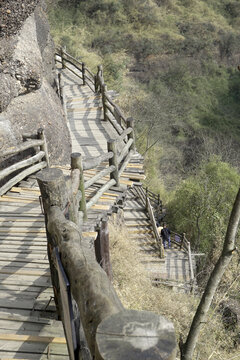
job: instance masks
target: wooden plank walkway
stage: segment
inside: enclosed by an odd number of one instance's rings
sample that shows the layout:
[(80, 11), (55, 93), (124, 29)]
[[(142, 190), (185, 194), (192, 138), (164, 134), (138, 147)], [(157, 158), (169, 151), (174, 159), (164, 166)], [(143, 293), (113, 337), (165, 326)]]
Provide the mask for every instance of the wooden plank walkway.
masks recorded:
[(14, 187), (6, 194), (0, 198), (0, 316), (0, 359), (22, 359), (41, 360), (50, 359), (54, 360), (69, 359), (62, 323), (56, 319), (56, 312), (51, 283), (47, 253), (45, 224), (39, 201), (40, 192), (34, 180), (25, 181), (18, 187)]
[(148, 215), (145, 210), (140, 201), (136, 198), (136, 194), (129, 188), (124, 208), (124, 213), (125, 223), (129, 230), (128, 232), (131, 239), (136, 242), (140, 253), (140, 261), (144, 264), (146, 271), (149, 275), (152, 281), (156, 285), (160, 283), (170, 286), (175, 289), (181, 291), (189, 291), (190, 271), (188, 255), (183, 251), (181, 251), (173, 246), (171, 249), (164, 249), (165, 258), (160, 260)]
[[(64, 70), (63, 75), (65, 86), (64, 92), (65, 96), (67, 117), (72, 140), (72, 146), (73, 152), (80, 152), (86, 157), (93, 156), (97, 156), (107, 151), (107, 140), (116, 138), (119, 135), (109, 122), (104, 122), (103, 117), (102, 104), (101, 97), (90, 90), (88, 86), (81, 85), (81, 81), (67, 70)], [(125, 221), (129, 229), (130, 238), (139, 244), (141, 255), (141, 261), (144, 263), (146, 270), (154, 283), (163, 282), (174, 287), (179, 287), (186, 288), (190, 278), (188, 257), (184, 252), (176, 249), (166, 249), (164, 260), (160, 259), (157, 253), (155, 242), (151, 227), (151, 223), (145, 210), (139, 202), (135, 199), (130, 189), (127, 193), (128, 200), (125, 204), (124, 211)], [(143, 161), (137, 157), (131, 160), (121, 177), (120, 181), (120, 185), (126, 185), (131, 187), (134, 181), (142, 181), (145, 177), (143, 170)], [(114, 203), (112, 199), (104, 195), (93, 208), (94, 211), (98, 210), (100, 215), (102, 211), (110, 212), (110, 208)], [(84, 171), (85, 180), (95, 175), (97, 169)], [(91, 197), (98, 188), (91, 187), (87, 192), (87, 196)], [(99, 184), (107, 181), (110, 177), (105, 177)], [(87, 222), (86, 226), (91, 226)]]
[[(0, 359), (13, 359), (52, 360), (69, 359), (62, 323), (57, 320), (49, 269), (47, 253), (47, 244), (44, 219), (39, 202), (40, 191), (33, 175), (13, 188), (0, 198)], [(114, 187), (105, 192), (88, 212), (88, 220), (83, 226), (83, 238), (94, 251), (94, 241), (97, 236), (96, 227), (103, 216), (112, 212), (112, 208), (122, 198), (127, 196), (124, 212), (126, 224), (129, 228), (130, 239), (139, 243), (142, 255), (141, 260), (146, 266), (146, 270), (153, 279), (171, 279), (175, 281), (187, 281), (189, 277), (187, 260), (173, 249), (166, 251), (166, 260), (161, 260), (156, 254), (150, 222), (145, 211), (131, 193), (131, 188), (135, 181), (144, 180), (143, 159), (137, 152), (132, 158), (120, 178), (120, 188)], [(107, 140), (118, 138), (118, 134), (111, 124), (103, 120), (101, 98), (95, 94), (86, 86), (81, 85), (78, 78), (71, 74), (68, 70), (63, 70), (63, 77), (67, 119), (72, 141), (72, 151), (81, 153), (86, 158), (99, 155), (107, 151)], [(90, 199), (109, 178), (107, 176), (94, 184), (86, 190), (86, 199)], [(84, 171), (85, 180), (89, 179), (109, 164), (104, 163), (96, 169)], [(66, 175), (70, 173), (70, 165), (60, 167)]]

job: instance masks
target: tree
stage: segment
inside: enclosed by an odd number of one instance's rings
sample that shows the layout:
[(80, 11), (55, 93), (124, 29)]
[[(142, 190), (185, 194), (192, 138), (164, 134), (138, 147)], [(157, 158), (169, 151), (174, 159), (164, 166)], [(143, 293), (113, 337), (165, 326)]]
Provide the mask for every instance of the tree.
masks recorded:
[(203, 162), (199, 170), (180, 184), (176, 191), (172, 200), (168, 205), (169, 220), (178, 232), (186, 232), (188, 238), (191, 239), (191, 244), (194, 250), (204, 252), (211, 255), (212, 249), (218, 249), (221, 245), (225, 230), (225, 225), (228, 220), (228, 214), (230, 213), (239, 184), (240, 178), (239, 174), (236, 169), (214, 157), (208, 161)]
[(185, 343), (181, 349), (181, 360), (192, 360), (195, 347), (196, 347), (197, 342), (202, 322), (205, 322), (206, 316), (211, 304), (213, 297), (218, 286), (226, 269), (230, 262), (234, 251), (236, 249), (235, 244), (236, 235), (238, 228), (240, 217), (240, 189), (239, 189), (235, 202), (232, 209), (231, 215), (229, 221), (222, 252), (219, 258), (209, 279), (206, 287), (192, 322), (190, 330), (187, 339)]

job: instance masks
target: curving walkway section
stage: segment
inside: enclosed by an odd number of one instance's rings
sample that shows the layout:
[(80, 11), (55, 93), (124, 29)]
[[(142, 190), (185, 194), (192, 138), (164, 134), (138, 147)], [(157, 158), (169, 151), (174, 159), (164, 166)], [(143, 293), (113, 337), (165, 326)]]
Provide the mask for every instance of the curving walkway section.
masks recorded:
[[(62, 360), (69, 359), (62, 323), (57, 319), (50, 276), (44, 218), (39, 200), (40, 192), (34, 176), (30, 176), (27, 180), (22, 181), (0, 198), (0, 339), (0, 359)], [(120, 178), (120, 186), (111, 188), (100, 197), (97, 203), (88, 210), (88, 219), (83, 226), (83, 238), (94, 251), (94, 242), (98, 236), (97, 229), (101, 219), (106, 215), (110, 215), (119, 207), (123, 208), (125, 221), (129, 231), (129, 241), (136, 241), (139, 247), (141, 260), (154, 283), (164, 280), (180, 283), (189, 282), (189, 265), (186, 256), (182, 253), (174, 249), (166, 251), (166, 259), (160, 259), (156, 252), (156, 245), (151, 225), (150, 218), (132, 190), (134, 183), (144, 179), (143, 158), (137, 153), (132, 156)], [(72, 141), (72, 152), (80, 152), (84, 158), (94, 157), (107, 152), (107, 141), (118, 137), (117, 133), (111, 124), (103, 120), (102, 104), (101, 97), (79, 82), (79, 79), (65, 68), (62, 73), (65, 112)], [(97, 193), (98, 189), (109, 180), (109, 175), (94, 183), (86, 191), (87, 200)], [(109, 164), (103, 163), (95, 169), (84, 171), (85, 182)], [(61, 168), (66, 175), (70, 173), (70, 165)], [(110, 91), (108, 94), (114, 96)]]
[[(165, 252), (165, 258), (161, 260), (158, 254), (151, 223), (146, 211), (132, 189), (131, 189), (135, 181), (139, 182), (144, 179), (143, 160), (137, 152), (129, 163), (120, 180), (122, 186), (128, 186), (128, 191), (121, 189), (119, 193), (113, 188), (111, 196), (116, 196), (115, 203), (120, 199), (124, 192), (124, 207), (123, 205), (125, 223), (129, 230), (130, 240), (136, 242), (139, 247), (141, 261), (144, 265), (153, 283), (157, 285), (161, 283), (181, 291), (189, 291), (190, 272), (188, 255), (176, 248), (168, 249)], [(110, 123), (103, 120), (103, 113), (101, 97), (93, 92), (87, 85), (83, 86), (77, 77), (68, 70), (65, 69), (62, 73), (64, 84), (64, 94), (66, 115), (68, 120), (68, 124), (72, 140), (72, 148), (73, 152), (80, 152), (84, 157), (97, 156), (107, 151), (107, 141), (111, 139), (117, 138), (118, 134)], [(112, 199), (108, 190), (91, 211), (99, 210), (99, 216), (101, 217), (104, 210), (111, 214)], [(96, 169), (85, 171), (85, 177), (88, 178), (96, 174)], [(85, 223), (85, 227), (92, 226), (94, 229), (94, 224)], [(89, 189), (88, 194), (92, 195), (92, 189)], [(108, 180), (110, 178), (105, 178), (104, 181)], [(108, 95), (113, 95), (110, 91)], [(110, 202), (111, 206), (107, 203)]]

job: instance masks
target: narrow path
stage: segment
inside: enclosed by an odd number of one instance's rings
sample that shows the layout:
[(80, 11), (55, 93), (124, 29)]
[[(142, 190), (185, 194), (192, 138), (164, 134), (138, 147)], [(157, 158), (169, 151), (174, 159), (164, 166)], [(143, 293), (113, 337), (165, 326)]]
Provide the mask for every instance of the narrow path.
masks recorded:
[[(136, 157), (131, 160), (120, 179), (121, 190), (112, 189), (110, 197), (109, 191), (100, 198), (98, 202), (90, 211), (90, 220), (85, 225), (85, 227), (94, 230), (98, 220), (104, 213), (111, 213), (111, 208), (123, 194), (123, 188), (125, 185), (125, 194), (127, 197), (127, 201), (124, 206), (124, 214), (126, 226), (129, 228), (130, 239), (137, 242), (140, 248), (141, 260), (144, 265), (151, 279), (156, 285), (160, 283), (185, 291), (189, 291), (190, 270), (188, 257), (186, 253), (177, 249), (166, 249), (164, 259), (159, 258), (150, 220), (145, 209), (140, 203), (131, 189), (135, 181), (140, 181), (144, 179), (143, 168), (143, 159), (136, 153)], [(72, 151), (81, 153), (85, 157), (97, 156), (107, 151), (107, 140), (118, 138), (118, 134), (111, 124), (103, 120), (102, 101), (100, 96), (94, 93), (87, 85), (83, 86), (80, 79), (70, 72), (66, 68), (62, 73), (64, 85), (64, 90), (66, 106), (65, 109), (72, 141)], [(109, 180), (109, 177), (105, 177), (101, 182), (88, 189), (87, 196), (92, 196), (103, 182)], [(100, 169), (89, 170), (84, 172), (85, 179), (91, 178)], [(94, 237), (90, 239), (93, 243), (95, 239)]]
[(128, 232), (132, 241), (135, 241), (138, 246), (140, 255), (140, 260), (143, 264), (154, 285), (164, 284), (173, 288), (179, 291), (189, 291), (190, 287), (189, 283), (190, 279), (190, 273), (189, 260), (187, 254), (172, 245), (172, 249), (165, 249), (165, 255), (164, 259), (160, 259), (157, 246), (154, 238), (150, 221), (145, 209), (137, 197), (135, 192), (130, 188), (127, 194), (127, 200), (124, 207), (124, 216), (126, 225), (129, 230)]
[(20, 183), (18, 187), (14, 187), (6, 194), (0, 197), (0, 284), (0, 359), (18, 359), (45, 360), (49, 359), (56, 360), (69, 359), (62, 323), (56, 319), (56, 312), (51, 284), (47, 251), (47, 244), (44, 217), (39, 202), (39, 190), (35, 180), (30, 178)]

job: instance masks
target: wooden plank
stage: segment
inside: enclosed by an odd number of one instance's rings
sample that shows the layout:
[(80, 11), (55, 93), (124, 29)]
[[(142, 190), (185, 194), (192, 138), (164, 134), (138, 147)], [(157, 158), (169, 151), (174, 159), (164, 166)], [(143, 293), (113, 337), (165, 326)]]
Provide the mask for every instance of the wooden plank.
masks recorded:
[(3, 200), (10, 201), (22, 202), (31, 203), (36, 203), (40, 206), (39, 202), (39, 198), (33, 197), (30, 199), (21, 195), (19, 196), (9, 194), (7, 195), (3, 195), (0, 197), (0, 201), (5, 201)]
[(4, 268), (6, 269), (0, 269), (0, 274), (12, 274), (16, 275), (33, 276), (45, 276), (50, 277), (50, 272), (42, 271), (24, 270), (8, 269)]
[(0, 257), (4, 257), (8, 258), (12, 257), (20, 259), (28, 259), (29, 257), (29, 260), (34, 258), (36, 259), (40, 259), (42, 260), (47, 259), (47, 254), (36, 252), (38, 253), (33, 253), (32, 251), (28, 251), (19, 249), (20, 250), (12, 251), (3, 251), (5, 250), (0, 251)]
[(109, 205), (104, 205), (96, 204), (92, 206), (91, 209), (105, 210), (109, 210)]
[(23, 228), (19, 227), (7, 228), (2, 228), (4, 227), (0, 228), (0, 234), (11, 233), (26, 234), (24, 233), (31, 234), (45, 234), (46, 232), (45, 228), (36, 228), (38, 229), (32, 228)]
[(19, 360), (66, 360), (64, 359), (69, 360), (69, 356), (67, 354), (63, 355), (44, 354), (34, 353), (27, 353), (19, 351), (15, 352), (9, 351), (1, 351), (0, 349), (0, 359), (5, 360), (14, 360), (18, 359)]
[(17, 255), (13, 253), (0, 253), (0, 259), (1, 261), (10, 260), (12, 263), (13, 261), (22, 262), (34, 263), (43, 264), (48, 264), (48, 261), (47, 254), (43, 256), (43, 255), (36, 254), (36, 257), (35, 254), (32, 258), (31, 256), (27, 257), (23, 254), (21, 252), (19, 256), (15, 256)]
[(26, 268), (35, 270), (40, 269), (44, 269), (48, 270), (49, 268), (49, 267), (48, 263), (42, 263), (26, 262), (26, 260), (23, 262), (17, 260), (8, 260), (10, 259), (2, 260), (0, 258), (0, 269), (4, 268), (9, 269), (7, 268), (13, 269), (15, 268), (24, 269)]
[(82, 232), (82, 236), (85, 237), (97, 237), (97, 235), (98, 233), (93, 231), (90, 231), (86, 232)]
[(19, 214), (12, 212), (7, 213), (5, 212), (3, 213), (0, 206), (0, 219), (1, 221), (7, 219), (5, 220), (12, 221), (23, 221), (21, 220), (28, 221), (44, 221), (44, 217), (42, 213), (40, 215), (32, 214), (23, 214), (22, 212)]
[(33, 335), (44, 336), (63, 337), (64, 333), (61, 322), (59, 320), (60, 326), (56, 326), (57, 322), (54, 323), (50, 325), (46, 325), (44, 324), (25, 321), (24, 322), (20, 321), (2, 320), (1, 318), (0, 327), (0, 333), (11, 334), (14, 332), (20, 335), (29, 335), (29, 334)]
[(49, 277), (34, 277), (26, 276), (28, 277), (21, 275), (22, 276), (14, 275), (10, 275), (0, 274), (0, 278), (2, 286), (3, 285), (19, 285), (31, 287), (31, 286), (44, 287), (42, 288), (48, 287), (51, 285)]
[(21, 340), (21, 334), (17, 340), (17, 334), (15, 340), (10, 340), (11, 334), (6, 335), (7, 341), (4, 337), (0, 342), (0, 347), (1, 351), (8, 351), (17, 352), (20, 348), (22, 353), (30, 353), (47, 354), (51, 354), (52, 359), (52, 354), (61, 355), (67, 355), (68, 353), (66, 345), (63, 340), (56, 339), (55, 341), (61, 341), (59, 344), (58, 342), (52, 343), (50, 337), (49, 341), (43, 339), (38, 341), (31, 341), (36, 339), (30, 337), (25, 336), (26, 340)]
[(22, 186), (17, 187), (13, 186), (10, 191), (16, 192), (20, 192), (24, 191), (22, 192), (32, 193), (36, 193), (37, 195), (39, 194), (40, 196), (40, 191), (38, 187), (31, 188), (21, 187)]
[(38, 294), (44, 290), (45, 291), (47, 291), (52, 294), (52, 289), (49, 284), (49, 287), (44, 288), (39, 286), (35, 286), (33, 285), (29, 287), (28, 285), (10, 284), (6, 284), (4, 285), (0, 284), (0, 291), (2, 292), (6, 291), (15, 293), (16, 292), (25, 292), (32, 293), (34, 297), (34, 295), (35, 293), (39, 293)]
[(42, 240), (37, 238), (33, 239), (30, 238), (26, 239), (19, 237), (19, 239), (1, 239), (0, 237), (0, 244), (5, 245), (17, 245), (15, 246), (23, 245), (27, 246), (31, 245), (39, 247), (44, 247), (45, 250), (46, 248), (47, 240)]
[[(41, 317), (41, 318), (36, 317), (32, 316), (31, 317), (20, 315), (22, 314), (18, 314), (10, 312), (1, 312), (0, 310), (0, 320), (5, 320), (11, 321), (16, 323), (19, 322), (23, 322), (35, 324), (39, 324), (40, 326), (44, 325), (48, 325), (57, 327), (62, 325), (63, 324), (59, 321), (58, 321), (48, 318)], [(0, 322), (1, 325), (1, 321)]]
[(81, 107), (71, 108), (67, 108), (67, 112), (71, 113), (74, 112), (86, 112), (84, 113), (88, 112), (87, 113), (91, 111), (91, 112), (94, 111), (100, 111), (102, 110), (102, 106), (98, 106), (96, 107)]
[(36, 299), (28, 297), (21, 297), (18, 293), (18, 297), (4, 296), (6, 297), (2, 299), (0, 296), (0, 308), (15, 309), (25, 310), (36, 311), (56, 312), (56, 309), (55, 304), (52, 297), (50, 296), (47, 298), (38, 300), (38, 298)]
[(46, 256), (46, 249), (40, 249), (36, 247), (24, 246), (20, 246), (16, 247), (15, 245), (13, 246), (7, 245), (9, 246), (0, 245), (0, 253), (7, 252), (12, 253), (26, 254), (33, 254), (37, 256), (40, 255)]

